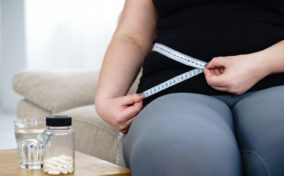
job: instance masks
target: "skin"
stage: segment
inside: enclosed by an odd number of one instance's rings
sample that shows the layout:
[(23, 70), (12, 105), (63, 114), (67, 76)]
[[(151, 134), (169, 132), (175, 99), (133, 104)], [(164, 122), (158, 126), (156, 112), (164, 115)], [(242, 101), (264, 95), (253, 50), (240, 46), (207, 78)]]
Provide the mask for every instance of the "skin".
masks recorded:
[(120, 131), (126, 133), (135, 116), (142, 110), (142, 102), (144, 95), (140, 96), (136, 94), (130, 95), (126, 95), (131, 85), (134, 81), (143, 63), (145, 56), (151, 51), (152, 45), (152, 41), (154, 40), (156, 29), (157, 16), (152, 0), (144, 0), (140, 1), (134, 0), (126, 0), (122, 14), (117, 28), (109, 45), (104, 58), (98, 82), (95, 98), (95, 107), (98, 114), (102, 118)]
[[(100, 73), (95, 98), (95, 107), (97, 112), (100, 117), (123, 133), (127, 133), (128, 129), (135, 117), (142, 109), (142, 101), (146, 95), (139, 95), (137, 94), (127, 95), (128, 90), (134, 81), (143, 63), (145, 57), (151, 50), (156, 31), (157, 15), (152, 0), (145, 0), (141, 1), (133, 0), (126, 0), (120, 21), (106, 52)], [(213, 88), (220, 91), (224, 91), (239, 95), (245, 92), (260, 80), (268, 75), (277, 73), (284, 72), (284, 41), (282, 41), (266, 49), (254, 53), (234, 56), (218, 57), (213, 58), (204, 69), (204, 73), (208, 84)]]
[(217, 90), (227, 92), (238, 95), (244, 93), (257, 83), (259, 81), (270, 74), (274, 74), (284, 72), (284, 40), (280, 41), (282, 42), (277, 43), (270, 47), (260, 51), (253, 53), (234, 56), (218, 57), (213, 58), (204, 69), (204, 72), (208, 85)]

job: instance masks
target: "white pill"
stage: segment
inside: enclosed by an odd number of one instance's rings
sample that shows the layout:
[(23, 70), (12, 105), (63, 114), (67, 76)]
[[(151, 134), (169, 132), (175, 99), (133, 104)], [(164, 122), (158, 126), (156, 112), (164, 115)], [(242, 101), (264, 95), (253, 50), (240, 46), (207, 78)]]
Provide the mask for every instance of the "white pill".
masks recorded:
[(56, 166), (54, 167), (58, 166), (62, 166), (63, 168), (63, 164), (60, 162), (54, 159), (50, 159), (52, 160), (48, 160), (44, 162), (44, 164), (49, 165)]
[(59, 171), (55, 170), (50, 170), (49, 169), (48, 174), (53, 175), (59, 175), (61, 173)]
[(66, 173), (64, 172), (68, 173), (67, 169), (66, 169), (62, 167), (57, 167), (57, 170), (62, 173)]
[(55, 161), (61, 163), (63, 165), (73, 164), (72, 163), (72, 161), (68, 161), (61, 158), (59, 158)]
[(65, 165), (63, 166), (66, 170), (67, 169), (71, 167), (73, 166), (71, 165)]
[(68, 170), (64, 169), (65, 168), (60, 168), (59, 171), (63, 174), (68, 174)]
[(44, 163), (44, 172), (48, 172), (46, 173), (54, 175), (59, 175), (60, 173), (64, 174), (73, 173), (74, 170), (73, 165), (73, 161), (72, 157), (71, 157), (64, 155), (60, 155), (62, 156), (50, 158), (45, 160)]
[(57, 166), (63, 167), (64, 165), (65, 164), (60, 161), (57, 160), (52, 163), (55, 164)]
[(54, 165), (50, 164), (45, 164), (44, 167), (49, 170), (56, 170), (58, 168)]
[(47, 164), (47, 165), (55, 167), (57, 167), (58, 164), (55, 162), (50, 162), (48, 163)]

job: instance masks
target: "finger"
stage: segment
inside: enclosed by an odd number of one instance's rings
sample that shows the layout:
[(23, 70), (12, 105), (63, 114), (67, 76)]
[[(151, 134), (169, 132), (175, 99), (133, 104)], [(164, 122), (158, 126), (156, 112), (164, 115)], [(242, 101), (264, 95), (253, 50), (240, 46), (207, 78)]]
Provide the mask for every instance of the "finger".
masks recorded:
[(121, 130), (121, 132), (126, 133), (127, 133), (130, 127), (130, 126), (135, 118), (136, 117), (129, 119), (125, 124), (125, 128)]
[(216, 75), (215, 70), (213, 69), (209, 69), (209, 70), (212, 75)]
[(223, 78), (224, 80), (223, 74), (219, 75), (216, 75), (214, 70), (210, 70), (206, 68), (204, 70), (204, 74), (205, 74), (208, 85), (213, 86), (218, 86), (222, 87), (223, 85), (223, 81), (224, 83)]
[(126, 134), (128, 131), (128, 129), (124, 129), (119, 131), (122, 132), (124, 134)]
[(228, 62), (228, 58), (226, 57), (216, 57), (212, 59), (206, 66), (206, 68), (211, 69), (217, 67), (224, 67), (226, 66)]
[(125, 129), (121, 130), (122, 133), (126, 134), (129, 130), (130, 126), (126, 127)]
[(214, 69), (213, 69), (216, 75), (221, 75), (220, 69), (218, 68)]
[(120, 97), (121, 98), (121, 102), (123, 105), (127, 105), (132, 104), (136, 102), (139, 102), (143, 100), (145, 96), (145, 94), (140, 95), (136, 94), (133, 94), (129, 95), (126, 96)]
[(131, 118), (132, 118), (140, 112), (142, 108), (142, 101), (141, 101), (139, 102), (138, 102), (133, 105), (128, 107), (121, 112), (123, 117), (124, 117), (125, 122), (126, 121), (130, 119)]
[(126, 129), (128, 127), (129, 127), (135, 118), (134, 116), (133, 118), (132, 118), (125, 122)]
[(211, 86), (213, 88), (220, 91), (226, 91), (229, 90), (225, 87)]

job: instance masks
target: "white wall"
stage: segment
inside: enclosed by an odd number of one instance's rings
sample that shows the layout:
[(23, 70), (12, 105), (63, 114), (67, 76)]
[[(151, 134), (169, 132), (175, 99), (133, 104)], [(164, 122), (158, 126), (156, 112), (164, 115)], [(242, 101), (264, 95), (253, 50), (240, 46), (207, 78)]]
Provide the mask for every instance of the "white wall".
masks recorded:
[(108, 44), (111, 38), (117, 24), (119, 15), (123, 7), (124, 0), (26, 0), (26, 22), (27, 44), (27, 67), (30, 69), (51, 69), (74, 68), (78, 68), (82, 69), (87, 68), (99, 70)]
[(25, 44), (24, 11), (23, 0), (2, 0), (2, 53), (2, 61), (0, 67), (0, 79), (1, 83), (0, 84), (2, 89), (1, 94), (1, 99), (2, 109), (5, 111), (16, 111), (17, 102), (21, 97), (15, 93), (12, 88), (12, 78), (15, 72), (24, 68), (26, 64), (25, 61), (26, 57)]
[(2, 20), (0, 20), (0, 38), (2, 33), (2, 37), (0, 41), (0, 108), (9, 111), (15, 111), (18, 102), (21, 97), (15, 93), (12, 88), (12, 78), (15, 72), (24, 68), (33, 69), (64, 69), (68, 68), (93, 69), (100, 69), (105, 51), (114, 31), (118, 21), (118, 17), (123, 7), (124, 0), (0, 0), (2, 3)]
[[(2, 62), (2, 0), (0, 0), (0, 70), (1, 68)], [(2, 102), (2, 87), (1, 80), (0, 81), (0, 110), (1, 112)], [(1, 74), (1, 70), (0, 71), (0, 75)], [(1, 79), (1, 76), (0, 77)]]

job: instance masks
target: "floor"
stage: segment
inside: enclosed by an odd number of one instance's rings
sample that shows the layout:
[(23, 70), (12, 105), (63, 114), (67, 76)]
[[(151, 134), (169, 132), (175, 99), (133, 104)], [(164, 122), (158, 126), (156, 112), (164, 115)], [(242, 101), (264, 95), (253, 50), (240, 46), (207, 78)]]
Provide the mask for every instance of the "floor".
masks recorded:
[(13, 121), (16, 119), (16, 113), (6, 112), (1, 112), (0, 110), (0, 150), (3, 149), (17, 148), (16, 147), (16, 143), (14, 133)]

